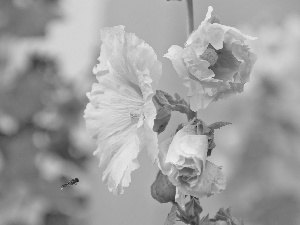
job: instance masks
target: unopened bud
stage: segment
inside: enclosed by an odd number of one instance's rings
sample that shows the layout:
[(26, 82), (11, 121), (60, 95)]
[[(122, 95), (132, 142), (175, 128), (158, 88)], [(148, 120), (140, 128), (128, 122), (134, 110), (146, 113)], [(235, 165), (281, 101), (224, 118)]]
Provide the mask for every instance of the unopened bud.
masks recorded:
[(168, 176), (164, 175), (160, 170), (157, 175), (156, 179), (152, 185), (151, 186), (151, 193), (152, 197), (161, 203), (166, 203), (171, 202), (175, 203), (176, 187), (169, 181)]

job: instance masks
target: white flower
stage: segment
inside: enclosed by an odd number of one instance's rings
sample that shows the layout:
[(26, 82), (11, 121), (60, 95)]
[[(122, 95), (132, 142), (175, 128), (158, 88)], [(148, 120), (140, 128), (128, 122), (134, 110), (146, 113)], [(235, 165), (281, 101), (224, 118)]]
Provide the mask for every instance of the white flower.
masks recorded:
[(130, 173), (139, 167), (137, 159), (138, 154), (143, 147), (147, 147), (148, 152), (153, 162), (155, 162), (158, 153), (157, 134), (152, 130), (156, 113), (156, 109), (152, 101), (152, 96), (155, 94), (158, 81), (161, 75), (161, 64), (152, 48), (142, 40), (138, 38), (133, 34), (125, 33), (123, 25), (114, 27), (101, 29), (101, 38), (103, 42), (99, 59), (100, 63), (93, 69), (99, 83), (93, 84), (92, 91), (87, 94), (90, 101), (87, 106), (85, 112), (86, 125), (92, 137), (96, 140), (98, 147), (94, 154), (100, 158), (100, 166), (105, 168), (103, 175), (103, 182), (107, 183), (109, 190), (117, 194), (123, 193), (123, 187), (128, 187), (131, 180)]
[(200, 135), (196, 134), (196, 129), (195, 125), (191, 125), (189, 124), (177, 132), (175, 136), (168, 139), (159, 146), (160, 151), (159, 154), (159, 166), (162, 172), (169, 177), (169, 179), (177, 189), (176, 201), (182, 206), (183, 201), (182, 196), (189, 195), (199, 198), (212, 195), (225, 189), (226, 183), (226, 179), (220, 168), (211, 162), (207, 160), (208, 142), (208, 137), (205, 135)]
[(233, 94), (242, 92), (245, 83), (249, 81), (249, 76), (256, 59), (256, 55), (250, 51), (248, 47), (245, 43), (246, 40), (254, 40), (255, 38), (242, 34), (240, 31), (232, 27), (226, 26), (216, 23), (212, 23), (211, 17), (212, 7), (209, 7), (205, 20), (201, 24), (198, 29), (193, 32), (188, 39), (184, 48), (173, 45), (165, 56), (171, 60), (176, 71), (183, 80), (185, 86), (189, 88), (188, 96), (191, 109), (194, 111), (205, 108), (213, 101), (216, 101)]

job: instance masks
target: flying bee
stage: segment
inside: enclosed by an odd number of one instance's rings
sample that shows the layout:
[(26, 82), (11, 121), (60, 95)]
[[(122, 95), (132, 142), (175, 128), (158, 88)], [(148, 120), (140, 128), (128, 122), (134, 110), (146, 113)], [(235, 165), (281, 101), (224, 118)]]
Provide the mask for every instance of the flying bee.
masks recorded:
[(66, 187), (70, 185), (78, 185), (76, 184), (80, 181), (79, 180), (78, 178), (73, 178), (75, 179), (71, 179), (68, 183), (64, 184), (61, 186), (61, 190)]

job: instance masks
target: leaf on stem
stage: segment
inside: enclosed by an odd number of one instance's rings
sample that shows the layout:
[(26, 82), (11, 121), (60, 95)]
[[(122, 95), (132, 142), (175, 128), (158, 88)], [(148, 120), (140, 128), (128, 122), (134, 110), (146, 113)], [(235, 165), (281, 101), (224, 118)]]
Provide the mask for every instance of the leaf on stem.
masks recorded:
[(193, 224), (198, 225), (199, 221), (199, 216), (203, 210), (198, 199), (194, 197), (191, 197), (190, 201), (186, 203), (184, 209), (182, 209), (179, 205), (177, 209), (178, 211), (177, 216), (179, 220), (187, 224)]
[(194, 216), (200, 214), (203, 210), (201, 206), (200, 207), (200, 203), (199, 200), (193, 197), (192, 197), (190, 201), (186, 204), (186, 214), (189, 215)]
[(208, 216), (203, 217), (199, 223), (199, 225), (210, 225), (211, 224), (209, 218), (209, 214), (206, 215)]
[(157, 90), (155, 95), (154, 95), (152, 100), (156, 108), (157, 113), (156, 117), (154, 121), (153, 131), (157, 132), (159, 134), (164, 131), (171, 117), (171, 106), (169, 102), (165, 97), (164, 92)]
[(176, 204), (173, 204), (173, 205), (170, 211), (164, 224), (165, 225), (174, 225), (176, 222), (177, 215), (176, 217), (177, 208)]
[(216, 122), (214, 123), (209, 125), (208, 128), (213, 129), (211, 130), (218, 129), (219, 129), (224, 126), (232, 124), (233, 123), (227, 122)]
[(217, 222), (218, 221), (223, 221), (227, 223), (227, 225), (244, 225), (243, 221), (242, 220), (238, 221), (236, 218), (231, 215), (231, 209), (230, 207), (226, 209), (222, 208), (220, 208), (216, 215), (211, 221)]

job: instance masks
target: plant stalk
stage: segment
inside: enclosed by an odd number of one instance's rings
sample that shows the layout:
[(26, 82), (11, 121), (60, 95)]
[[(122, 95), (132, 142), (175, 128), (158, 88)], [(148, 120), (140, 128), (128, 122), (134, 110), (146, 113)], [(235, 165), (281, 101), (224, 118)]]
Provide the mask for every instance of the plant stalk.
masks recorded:
[[(191, 36), (190, 35), (194, 30), (194, 21), (193, 4), (193, 0), (186, 0), (187, 11), (187, 15), (186, 19), (187, 23), (187, 37)], [(190, 120), (196, 117), (197, 119), (197, 112), (193, 112), (191, 109), (187, 116), (188, 118), (188, 120)]]
[(187, 35), (189, 38), (189, 35), (193, 32), (194, 28), (194, 23), (193, 6), (193, 0), (186, 0), (187, 10)]

